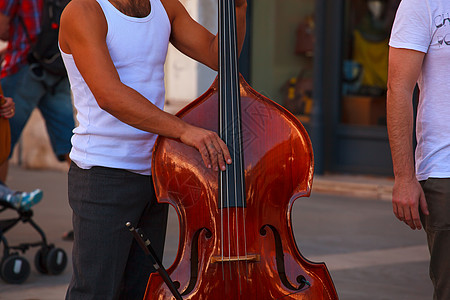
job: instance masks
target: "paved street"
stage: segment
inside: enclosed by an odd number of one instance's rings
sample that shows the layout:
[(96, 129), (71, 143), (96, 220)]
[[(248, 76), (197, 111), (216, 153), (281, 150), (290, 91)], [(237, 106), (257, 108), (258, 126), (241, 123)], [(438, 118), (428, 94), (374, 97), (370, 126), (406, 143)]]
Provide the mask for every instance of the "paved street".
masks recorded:
[[(359, 196), (358, 186), (369, 191), (370, 185), (355, 185), (353, 195), (336, 195), (336, 186), (343, 184), (342, 178), (316, 177), (314, 185), (320, 187), (320, 192), (316, 192), (314, 187), (312, 197), (297, 200), (293, 208), (293, 227), (298, 246), (303, 255), (313, 261), (325, 261), (330, 271), (341, 300), (423, 300), (432, 299), (432, 289), (428, 274), (428, 255), (424, 231), (412, 231), (394, 218), (390, 202), (383, 199), (387, 197)], [(71, 228), (71, 214), (67, 199), (67, 174), (60, 171), (52, 171), (24, 170), (12, 165), (7, 183), (14, 189), (29, 190), (39, 187), (44, 190), (44, 199), (34, 207), (34, 220), (41, 226), (50, 242), (65, 250), (70, 258), (71, 242), (61, 240), (62, 233)], [(31, 275), (25, 283), (20, 285), (9, 285), (0, 280), (0, 300), (59, 300), (64, 298), (66, 287), (70, 279), (71, 271), (70, 263), (62, 275), (53, 276), (43, 275), (37, 272), (34, 266), (34, 255), (38, 249), (32, 248), (25, 255), (31, 266)], [(173, 209), (171, 211), (164, 264), (168, 267), (176, 255), (178, 239), (178, 224)], [(36, 232), (27, 224), (19, 224), (6, 234), (10, 244), (39, 240)], [(14, 214), (13, 210), (0, 214), (0, 221)], [(334, 194), (327, 194), (327, 189), (324, 183), (329, 186), (328, 191), (334, 191)]]

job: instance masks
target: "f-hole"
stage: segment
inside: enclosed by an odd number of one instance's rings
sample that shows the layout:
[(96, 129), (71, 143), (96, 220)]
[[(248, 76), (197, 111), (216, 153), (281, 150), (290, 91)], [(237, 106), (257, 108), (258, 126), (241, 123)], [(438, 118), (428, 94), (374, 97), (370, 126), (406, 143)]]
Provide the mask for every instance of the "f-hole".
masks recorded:
[(304, 286), (310, 284), (306, 281), (305, 277), (302, 275), (297, 276), (296, 280), (301, 285), (297, 286), (292, 285), (286, 275), (284, 258), (282, 242), (279, 233), (275, 227), (271, 225), (267, 224), (262, 226), (260, 230), (260, 234), (265, 237), (267, 233), (266, 231), (266, 227), (270, 228), (273, 233), (275, 241), (277, 271), (279, 275), (281, 281), (285, 287), (291, 290), (295, 291), (299, 291), (306, 287)]
[[(188, 287), (180, 294), (183, 296), (187, 295), (192, 292), (195, 286), (198, 279), (198, 271), (199, 267), (198, 265), (199, 261), (198, 254), (198, 242), (199, 236), (202, 231), (206, 231), (205, 237), (210, 239), (212, 235), (211, 231), (206, 228), (200, 228), (194, 235), (192, 239), (191, 252), (191, 266), (190, 268), (191, 272), (189, 284)], [(179, 285), (179, 282), (175, 282), (175, 283)]]

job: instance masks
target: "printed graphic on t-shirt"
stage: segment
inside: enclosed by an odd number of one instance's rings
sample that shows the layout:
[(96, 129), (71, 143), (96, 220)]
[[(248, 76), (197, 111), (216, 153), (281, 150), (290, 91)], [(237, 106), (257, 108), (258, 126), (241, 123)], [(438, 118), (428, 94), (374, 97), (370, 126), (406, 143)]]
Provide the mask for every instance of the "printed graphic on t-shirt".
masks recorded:
[[(436, 35), (437, 41), (440, 47), (443, 46), (449, 46), (450, 44), (450, 34), (449, 30), (450, 24), (450, 13), (441, 13), (443, 14), (439, 14), (433, 18), (434, 24), (436, 28)], [(444, 30), (446, 32), (441, 32)]]

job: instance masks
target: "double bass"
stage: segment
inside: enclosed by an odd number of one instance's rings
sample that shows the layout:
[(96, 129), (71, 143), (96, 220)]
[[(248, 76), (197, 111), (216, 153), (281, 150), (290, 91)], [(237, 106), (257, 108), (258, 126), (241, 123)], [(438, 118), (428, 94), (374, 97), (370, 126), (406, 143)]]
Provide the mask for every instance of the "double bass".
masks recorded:
[[(1, 164), (7, 160), (9, 156), (11, 144), (10, 124), (8, 119), (1, 117), (0, 118), (0, 164)], [(7, 101), (2, 98), (3, 94), (3, 90), (0, 84), (0, 105), (2, 105)]]
[[(252, 89), (239, 74), (237, 64), (238, 59), (234, 0), (219, 0), (219, 76), (204, 94), (180, 111), (177, 116), (191, 124), (218, 132), (229, 149), (233, 162), (225, 171), (217, 172), (205, 167), (198, 151), (174, 139), (158, 137), (153, 151), (152, 172), (158, 202), (171, 204), (177, 212), (180, 225), (179, 249), (174, 263), (167, 271), (182, 299), (259, 299), (338, 299), (331, 277), (324, 263), (314, 263), (307, 260), (300, 254), (293, 236), (291, 214), (293, 204), (296, 198), (310, 196), (313, 176), (313, 152), (309, 138), (302, 124), (287, 110)], [(144, 299), (149, 300), (175, 299), (160, 274), (152, 273), (149, 279)]]

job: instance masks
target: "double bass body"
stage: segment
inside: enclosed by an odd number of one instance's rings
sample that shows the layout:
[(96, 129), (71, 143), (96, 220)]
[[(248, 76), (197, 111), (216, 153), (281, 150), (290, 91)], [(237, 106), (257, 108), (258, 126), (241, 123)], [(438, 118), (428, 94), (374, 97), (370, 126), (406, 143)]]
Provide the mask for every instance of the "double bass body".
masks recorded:
[[(240, 84), (241, 102), (246, 205), (242, 207), (230, 207), (222, 208), (218, 200), (219, 188), (218, 173), (207, 169), (197, 151), (173, 139), (159, 138), (153, 154), (153, 171), (158, 199), (175, 206), (180, 222), (180, 236), (178, 253), (173, 265), (167, 271), (177, 284), (184, 299), (337, 299), (336, 291), (325, 265), (307, 261), (299, 253), (293, 235), (291, 223), (291, 210), (295, 199), (310, 195), (313, 173), (313, 152), (308, 135), (299, 121), (283, 108), (256, 92), (241, 77)], [(207, 92), (180, 112), (178, 116), (192, 124), (217, 131), (218, 90), (217, 80)], [(172, 299), (171, 293), (157, 274), (151, 274), (145, 299)]]

